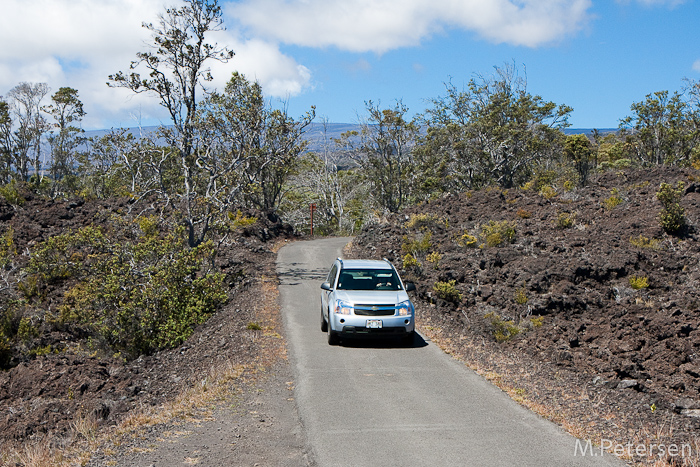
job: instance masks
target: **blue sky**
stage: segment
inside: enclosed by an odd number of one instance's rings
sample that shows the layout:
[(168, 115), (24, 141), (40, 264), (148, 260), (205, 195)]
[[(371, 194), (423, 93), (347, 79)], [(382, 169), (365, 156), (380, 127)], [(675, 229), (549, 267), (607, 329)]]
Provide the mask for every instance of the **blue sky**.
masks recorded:
[[(573, 106), (570, 122), (574, 128), (614, 128), (628, 113), (631, 104), (658, 90), (680, 91), (685, 77), (700, 82), (700, 4), (693, 0), (489, 0), (221, 0), (227, 30), (212, 38), (237, 52), (231, 63), (213, 66), (214, 86), (221, 89), (235, 69), (260, 82), (274, 106), (284, 100), (292, 116), (300, 116), (315, 104), (317, 115), (339, 123), (353, 123), (364, 118), (364, 101), (371, 100), (389, 108), (400, 98), (413, 114), (423, 111), (431, 98), (443, 96), (447, 80), (462, 88), (475, 74), (490, 75), (494, 66), (514, 63), (526, 72), (529, 91), (557, 104)], [(136, 52), (145, 50), (150, 36), (141, 26), (142, 21), (154, 21), (165, 5), (178, 5), (175, 0), (4, 0), (0, 22), (0, 90), (1, 96), (21, 82), (47, 82), (54, 92), (64, 85), (77, 89), (87, 112), (83, 125), (87, 129), (167, 123), (167, 117), (154, 98), (106, 87), (107, 75), (127, 69)]]

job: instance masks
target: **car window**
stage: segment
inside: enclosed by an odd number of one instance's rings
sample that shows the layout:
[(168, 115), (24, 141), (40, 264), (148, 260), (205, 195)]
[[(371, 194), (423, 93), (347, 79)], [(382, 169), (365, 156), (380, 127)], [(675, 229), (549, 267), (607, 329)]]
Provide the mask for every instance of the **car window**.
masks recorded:
[(337, 265), (334, 264), (329, 273), (327, 278), (327, 282), (329, 282), (331, 286), (332, 287), (333, 287), (337, 273)]
[(342, 290), (390, 290), (394, 291), (401, 290), (401, 285), (398, 277), (394, 270), (386, 269), (342, 269), (338, 281), (337, 289)]

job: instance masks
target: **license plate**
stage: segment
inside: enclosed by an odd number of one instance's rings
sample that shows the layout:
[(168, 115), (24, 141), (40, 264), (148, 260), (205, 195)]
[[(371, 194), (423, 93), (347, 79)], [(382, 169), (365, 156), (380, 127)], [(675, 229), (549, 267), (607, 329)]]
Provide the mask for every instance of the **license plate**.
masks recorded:
[(367, 320), (366, 323), (366, 328), (375, 329), (382, 328), (382, 320)]

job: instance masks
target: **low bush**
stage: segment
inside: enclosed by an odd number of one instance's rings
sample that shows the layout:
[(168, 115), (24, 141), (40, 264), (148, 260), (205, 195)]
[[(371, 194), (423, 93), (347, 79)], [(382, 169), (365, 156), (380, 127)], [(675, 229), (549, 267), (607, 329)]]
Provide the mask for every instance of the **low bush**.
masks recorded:
[(419, 235), (412, 238), (405, 236), (403, 238), (402, 251), (405, 253), (409, 253), (416, 257), (421, 254), (425, 254), (432, 248), (431, 239), (432, 234), (429, 231)]
[(623, 202), (622, 198), (620, 196), (619, 190), (616, 188), (611, 191), (611, 196), (607, 198), (603, 201), (603, 205), (606, 210), (611, 211), (616, 207)]
[(659, 220), (662, 227), (667, 233), (677, 233), (686, 225), (685, 210), (679, 205), (684, 192), (685, 186), (683, 182), (678, 181), (675, 189), (672, 185), (666, 183), (662, 183), (659, 190), (656, 194), (657, 199), (661, 202), (663, 209), (659, 215)]
[(493, 221), (489, 221), (489, 223), (481, 226), (481, 238), (485, 245), (489, 247), (497, 247), (514, 242), (516, 235), (515, 229), (516, 223), (504, 220), (499, 222)]
[(458, 302), (462, 300), (462, 295), (456, 287), (456, 280), (451, 280), (447, 282), (439, 281), (434, 284), (433, 289), (436, 293), (437, 297), (450, 302)]
[(438, 269), (440, 260), (442, 259), (442, 255), (440, 253), (436, 252), (432, 252), (426, 257), (426, 261), (427, 261), (433, 264), (433, 269)]
[(633, 276), (629, 277), (629, 283), (632, 288), (636, 290), (648, 288), (649, 286), (649, 282), (647, 277), (639, 276)]
[(466, 232), (459, 236), (456, 241), (459, 246), (466, 248), (475, 248), (478, 244), (478, 238)]
[(563, 212), (558, 214), (558, 216), (554, 223), (558, 229), (566, 229), (570, 228), (574, 225), (576, 217), (576, 213), (567, 213)]
[(408, 253), (402, 258), (403, 264), (403, 268), (404, 270), (408, 270), (416, 268), (420, 268), (421, 264), (412, 254)]
[(494, 312), (490, 312), (483, 317), (490, 321), (492, 328), (492, 334), (498, 342), (504, 342), (509, 340), (519, 334), (521, 330), (512, 320), (506, 320), (497, 315)]
[(428, 228), (434, 226), (438, 224), (440, 220), (438, 216), (425, 213), (423, 214), (411, 214), (409, 220), (403, 225), (409, 229), (417, 229)]
[(657, 239), (644, 237), (644, 236), (640, 234), (639, 237), (630, 237), (630, 243), (634, 246), (639, 248), (656, 250), (660, 248), (660, 241)]

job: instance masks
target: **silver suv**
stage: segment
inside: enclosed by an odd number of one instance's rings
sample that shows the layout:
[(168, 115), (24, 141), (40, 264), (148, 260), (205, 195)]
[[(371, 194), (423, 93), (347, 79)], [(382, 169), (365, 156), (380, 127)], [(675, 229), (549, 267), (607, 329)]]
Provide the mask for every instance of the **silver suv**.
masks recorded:
[(415, 285), (409, 282), (404, 285), (393, 265), (387, 260), (345, 260), (338, 258), (334, 262), (325, 282), (321, 286), (321, 330), (327, 333), (329, 344), (336, 345), (341, 337), (358, 337), (370, 335), (388, 335), (399, 336), (408, 344), (413, 343), (415, 331), (415, 309), (408, 296), (407, 291), (415, 290)]

